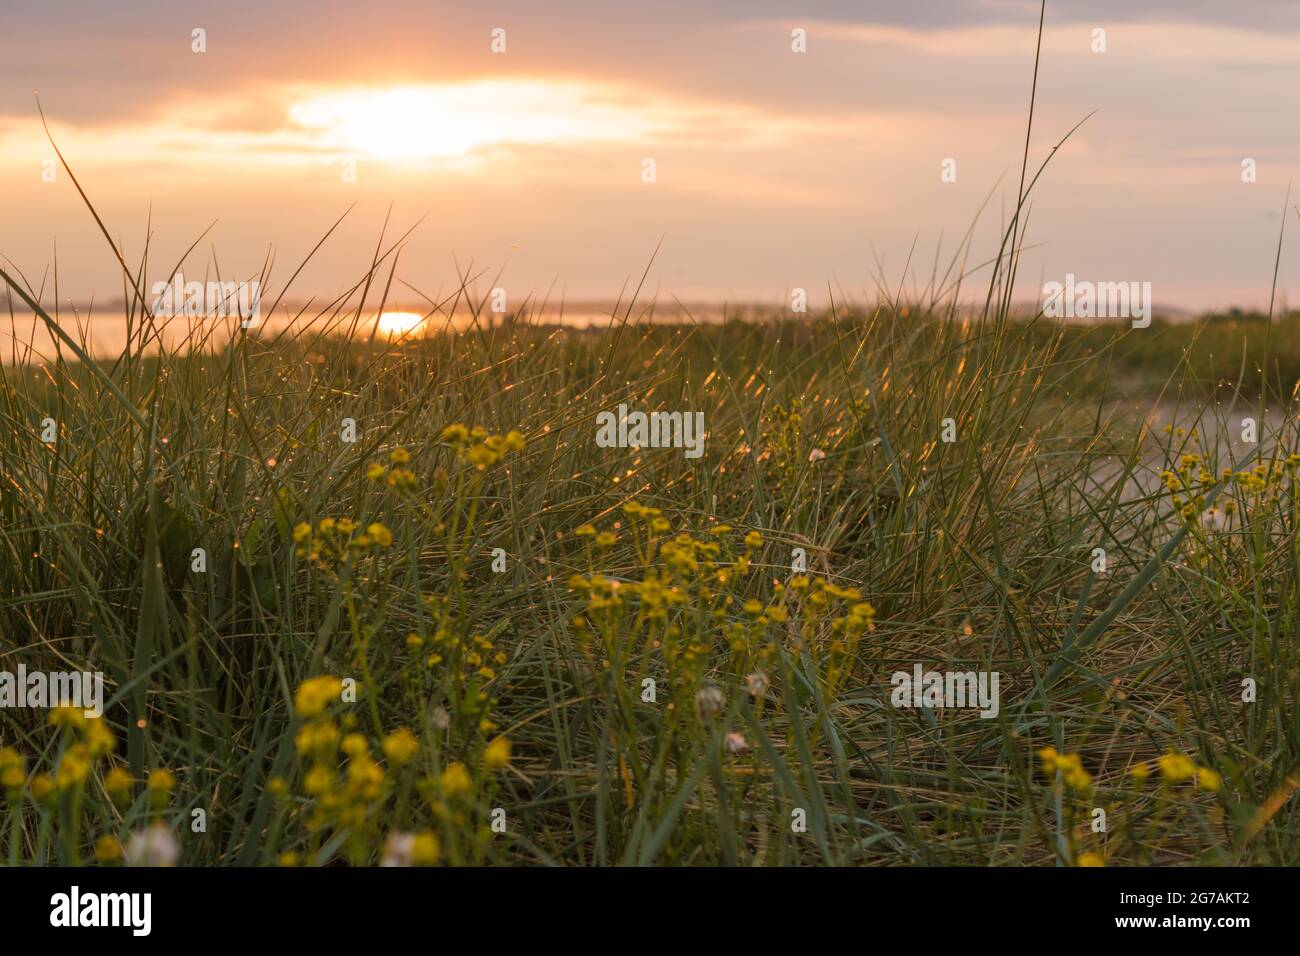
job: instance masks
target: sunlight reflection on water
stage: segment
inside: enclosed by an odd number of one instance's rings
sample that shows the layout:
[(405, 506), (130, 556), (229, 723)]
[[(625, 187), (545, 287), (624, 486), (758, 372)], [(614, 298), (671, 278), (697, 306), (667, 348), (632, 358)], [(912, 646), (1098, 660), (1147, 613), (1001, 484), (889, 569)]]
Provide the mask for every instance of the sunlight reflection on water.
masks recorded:
[[(473, 327), (476, 321), (468, 310), (452, 315), (395, 309), (370, 314), (355, 326), (355, 335), (363, 341), (372, 337), (398, 343), (448, 331), (461, 332)], [(177, 317), (159, 318), (147, 337), (146, 352), (156, 351), (160, 340), (169, 350), (212, 349), (225, 344), (238, 329), (232, 320)], [(115, 357), (122, 354), (127, 343), (128, 323), (123, 313), (76, 314), (65, 312), (57, 317), (61, 328), (94, 357)], [(57, 353), (55, 338), (40, 318), (15, 314), (12, 320), (0, 319), (0, 364), (20, 364), (52, 360)], [(616, 320), (614, 307), (588, 304), (571, 309), (554, 308), (520, 317), (482, 312), (476, 322), (484, 328), (514, 321), (523, 324), (551, 325), (578, 330), (605, 327), (623, 322), (628, 308), (620, 307)], [(324, 318), (309, 314), (296, 318), (283, 310), (266, 318), (248, 333), (266, 341), (278, 335), (319, 334), (343, 335), (354, 331), (355, 311)], [(724, 320), (723, 307), (714, 305), (693, 306), (688, 314), (678, 308), (660, 308), (651, 313), (649, 306), (633, 308), (629, 320), (632, 324), (712, 324)], [(754, 306), (727, 309), (726, 316), (755, 319), (762, 309)], [(141, 338), (138, 316), (131, 327), (133, 350), (138, 349)], [(69, 349), (62, 349), (66, 359), (75, 360)]]

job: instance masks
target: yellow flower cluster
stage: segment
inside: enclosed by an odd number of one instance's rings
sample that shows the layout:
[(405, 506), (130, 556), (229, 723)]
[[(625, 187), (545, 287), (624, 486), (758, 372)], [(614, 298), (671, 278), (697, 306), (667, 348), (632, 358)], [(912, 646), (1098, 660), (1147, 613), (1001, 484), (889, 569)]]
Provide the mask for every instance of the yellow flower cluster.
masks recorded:
[(433, 634), (427, 638), (416, 632), (409, 633), (406, 639), (407, 650), (424, 655), (425, 663), (429, 668), (466, 677), (476, 676), (485, 682), (496, 678), (495, 666), (505, 665), (510, 656), (503, 650), (498, 649), (492, 640), (481, 634), (462, 637), (447, 599), (430, 596), (425, 598), (425, 603), (434, 620)]
[(12, 747), (0, 748), (0, 789), (4, 792), (7, 802), (14, 803), (21, 799), (22, 792), (27, 782), (25, 758)]
[(52, 790), (46, 785), (48, 778), (34, 777), (31, 783), (33, 795), (40, 791), (52, 796), (55, 791), (62, 793), (78, 791), (89, 777), (95, 764), (115, 750), (116, 744), (115, 736), (102, 717), (86, 717), (81, 709), (69, 706), (61, 706), (52, 710), (48, 719), (50, 725), (63, 729), (73, 743), (65, 749), (55, 769)]
[(481, 472), (502, 460), (509, 452), (522, 450), (525, 446), (525, 436), (520, 432), (512, 429), (503, 435), (490, 434), (482, 427), (467, 428), (463, 425), (455, 424), (444, 427), (440, 438), (455, 449), (457, 456)]
[(1205, 506), (1205, 495), (1218, 484), (1218, 479), (1206, 466), (1201, 454), (1189, 453), (1181, 456), (1177, 469), (1162, 471), (1159, 476), (1162, 484), (1169, 494), (1171, 503), (1184, 521), (1196, 521)]
[[(1224, 475), (1247, 492), (1257, 494), (1262, 494), (1276, 487), (1286, 476), (1288, 465), (1279, 459), (1264, 463), (1259, 463), (1248, 471), (1225, 472)], [(1288, 462), (1297, 456), (1288, 456)]]
[(150, 806), (153, 810), (160, 810), (166, 807), (175, 788), (176, 782), (174, 775), (166, 769), (159, 768), (150, 773), (146, 783)]
[(343, 688), (342, 681), (333, 676), (319, 676), (308, 679), (300, 685), (295, 694), (295, 709), (299, 717), (310, 719), (320, 717), (328, 708), (330, 704), (339, 699)]
[[(751, 596), (741, 603), (733, 593), (752, 572), (757, 552), (765, 545), (761, 531), (750, 530), (741, 538), (742, 549), (729, 560), (723, 556), (732, 528), (724, 523), (713, 527), (705, 540), (684, 532), (671, 536), (671, 524), (658, 509), (630, 501), (623, 508), (642, 569), (640, 581), (624, 581), (593, 570), (570, 577), (569, 588), (586, 596), (585, 610), (572, 623), (586, 637), (598, 632), (610, 651), (617, 642), (620, 623), (630, 613), (636, 628), (648, 626), (651, 647), (659, 649), (671, 677), (694, 687), (714, 647), (707, 629), (680, 625), (695, 613), (720, 626), (731, 650), (734, 664), (744, 672), (761, 672), (771, 666), (792, 617), (801, 622), (794, 651), (815, 646), (821, 636), (829, 637), (828, 686), (838, 687), (856, 661), (855, 645), (862, 634), (874, 629), (875, 609), (857, 589), (841, 587), (816, 575), (796, 575), (787, 586), (774, 580), (770, 601)], [(594, 525), (585, 523), (575, 531), (579, 537), (592, 539), (601, 552), (616, 541), (612, 532), (598, 533)]]
[[(1154, 762), (1164, 784), (1174, 784), (1193, 781), (1201, 788), (1216, 792), (1222, 788), (1222, 777), (1218, 772), (1208, 767), (1199, 766), (1190, 757), (1171, 748)], [(1129, 772), (1137, 781), (1144, 781), (1150, 776), (1151, 768), (1148, 762), (1136, 764)]]
[[(409, 728), (401, 727), (386, 735), (380, 745), (387, 768), (372, 754), (370, 741), (362, 733), (347, 731), (351, 715), (345, 716), (342, 728), (331, 713), (331, 705), (340, 698), (342, 683), (338, 678), (326, 675), (304, 680), (295, 693), (295, 711), (303, 721), (294, 740), (296, 751), (308, 767), (302, 775), (302, 789), (313, 807), (307, 823), (312, 832), (327, 829), (348, 830), (347, 853), (353, 863), (364, 863), (369, 856), (381, 811), (395, 785), (394, 773), (413, 762), (421, 749), (419, 739)], [(285, 783), (277, 779), (267, 783), (273, 793), (285, 793)]]
[[(25, 793), (39, 806), (49, 811), (61, 806), (93, 806), (94, 790), (86, 790), (99, 767), (110, 760), (116, 749), (116, 737), (104, 717), (86, 716), (81, 707), (59, 706), (51, 710), (48, 721), (64, 738), (52, 771), (27, 774), (27, 760), (13, 747), (0, 748), (0, 790), (11, 807), (18, 810)], [(117, 811), (124, 814), (131, 808), (135, 780), (122, 767), (110, 766), (102, 770), (102, 788)], [(146, 782), (149, 809), (157, 813), (165, 809), (177, 784), (175, 776), (165, 768), (152, 770)], [(123, 857), (122, 842), (113, 834), (102, 834), (93, 842), (95, 861), (107, 864), (120, 862)]]
[(299, 523), (293, 530), (293, 538), (297, 545), (297, 555), (315, 563), (325, 563), (344, 560), (349, 554), (381, 550), (391, 547), (394, 539), (391, 530), (379, 521), (371, 523), (363, 529), (354, 521), (348, 518), (326, 518), (319, 521), (314, 530), (308, 522)]
[[(1176, 468), (1160, 471), (1159, 480), (1178, 516), (1188, 522), (1196, 521), (1206, 508), (1206, 494), (1222, 482), (1229, 482), (1244, 494), (1255, 496), (1263, 503), (1278, 494), (1284, 481), (1289, 477), (1294, 482), (1297, 469), (1300, 469), (1300, 454), (1279, 451), (1275, 459), (1257, 464), (1248, 470), (1225, 467), (1216, 474), (1201, 452), (1192, 452), (1180, 455)], [(1238, 502), (1229, 498), (1222, 503), (1223, 515), (1229, 517), (1236, 513)], [(1165, 433), (1197, 439), (1197, 430), (1186, 431), (1165, 426)]]
[(411, 461), (409, 452), (400, 447), (393, 450), (389, 456), (389, 465), (379, 462), (373, 462), (367, 466), (365, 474), (367, 479), (373, 482), (384, 482), (390, 487), (401, 489), (412, 489), (417, 485), (417, 479), (415, 473), (405, 466)]
[(1053, 747), (1048, 746), (1039, 750), (1038, 755), (1042, 763), (1043, 770), (1046, 775), (1053, 778), (1059, 773), (1066, 786), (1075, 791), (1086, 791), (1092, 786), (1092, 778), (1083, 768), (1081, 760), (1077, 753), (1061, 754)]

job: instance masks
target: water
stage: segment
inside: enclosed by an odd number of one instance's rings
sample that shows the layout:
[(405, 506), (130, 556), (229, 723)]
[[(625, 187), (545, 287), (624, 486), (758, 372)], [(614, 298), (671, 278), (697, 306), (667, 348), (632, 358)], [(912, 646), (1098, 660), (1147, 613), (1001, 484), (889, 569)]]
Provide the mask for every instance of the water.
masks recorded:
[[(355, 325), (360, 338), (400, 339), (470, 329), (475, 321), (468, 309), (450, 317), (408, 307), (385, 310), (381, 315), (369, 310), (358, 321), (355, 310), (338, 316), (318, 317), (314, 312), (298, 317), (284, 309), (264, 318), (248, 333), (266, 339), (287, 333), (345, 333)], [(57, 316), (59, 327), (94, 358), (117, 357), (126, 349), (129, 331), (135, 350), (141, 341), (140, 317), (136, 317), (132, 329), (122, 311), (89, 315), (65, 312)], [(0, 319), (0, 362), (7, 364), (36, 364), (52, 361), (59, 353), (60, 339), (39, 316), (15, 314), (12, 319)], [(238, 329), (238, 320), (180, 317), (157, 318), (146, 337), (145, 352), (157, 351), (160, 342), (170, 351), (184, 349), (187, 344), (208, 350), (225, 344)], [(601, 328), (623, 321), (629, 310), (622, 306), (614, 319), (614, 306), (585, 304), (569, 309), (556, 306), (541, 310), (527, 310), (516, 318), (480, 312), (479, 325), (488, 326), (514, 321), (576, 329)], [(756, 306), (730, 307), (712, 304), (684, 307), (634, 306), (628, 319), (632, 324), (718, 323), (729, 317), (753, 319), (772, 310)], [(75, 354), (63, 344), (62, 353), (66, 360), (75, 360)]]

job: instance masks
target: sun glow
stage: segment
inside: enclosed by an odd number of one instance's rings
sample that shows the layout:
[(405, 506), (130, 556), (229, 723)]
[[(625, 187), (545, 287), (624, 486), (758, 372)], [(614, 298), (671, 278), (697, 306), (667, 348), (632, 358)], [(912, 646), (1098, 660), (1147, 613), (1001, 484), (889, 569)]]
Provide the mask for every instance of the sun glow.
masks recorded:
[(605, 88), (574, 83), (539, 81), (480, 81), (461, 84), (342, 90), (313, 97), (290, 106), (290, 121), (317, 134), (323, 146), (353, 150), (386, 160), (462, 157), (487, 146), (511, 144), (573, 144), (581, 141), (636, 138), (650, 128), (648, 122), (629, 104), (616, 102)]
[(418, 313), (399, 311), (385, 311), (378, 316), (377, 323), (377, 332), (394, 337), (409, 334), (417, 330), (423, 325), (424, 317)]

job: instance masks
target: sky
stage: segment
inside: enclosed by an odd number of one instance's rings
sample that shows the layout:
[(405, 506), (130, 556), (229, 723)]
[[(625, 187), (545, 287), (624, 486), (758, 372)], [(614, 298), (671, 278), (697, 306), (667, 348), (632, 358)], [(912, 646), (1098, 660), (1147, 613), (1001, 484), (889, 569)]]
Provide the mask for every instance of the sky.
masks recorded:
[[(1018, 0), (923, 2), (708, 0), (498, 2), (242, 0), (7, 0), (0, 32), (0, 260), (53, 297), (56, 261), (59, 301), (120, 300), (121, 268), (62, 168), (38, 116), (36, 92), (53, 138), (128, 261), (136, 264), (149, 237), (148, 283), (159, 281), (209, 227), (181, 268), (187, 277), (253, 278), (271, 255), (274, 292), (345, 211), (352, 210), (294, 282), (293, 299), (330, 300), (364, 275), (382, 233), (403, 241), (395, 288), (413, 301), (444, 298), (469, 274), (481, 292), (500, 286), (510, 299), (613, 300), (647, 274), (643, 295), (662, 301), (783, 303), (799, 287), (818, 305), (828, 296), (870, 302), (879, 287), (922, 289), (947, 266), (972, 227), (971, 270), (991, 255), (1016, 201), (1034, 60), (1039, 5)], [(1197, 310), (1267, 305), (1287, 189), (1300, 167), (1300, 3), (1265, 0), (1226, 4), (1209, 0), (1048, 2), (1030, 152), (1034, 168), (1076, 123), (1089, 118), (1054, 155), (1033, 193), (1020, 284), (1028, 297), (1047, 280), (1150, 281), (1155, 306)], [(1279, 282), (1284, 302), (1300, 302), (1300, 214), (1291, 198)], [(806, 52), (793, 50), (795, 29), (804, 31)], [(966, 287), (988, 279), (976, 269)]]

